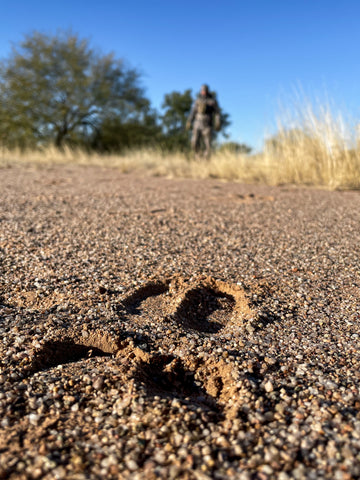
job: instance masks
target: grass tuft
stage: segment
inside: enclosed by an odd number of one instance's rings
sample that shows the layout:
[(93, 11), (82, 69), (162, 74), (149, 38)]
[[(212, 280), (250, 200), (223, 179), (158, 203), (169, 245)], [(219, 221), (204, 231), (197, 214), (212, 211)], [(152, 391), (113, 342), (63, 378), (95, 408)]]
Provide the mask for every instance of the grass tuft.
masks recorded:
[(326, 187), (332, 189), (360, 189), (360, 141), (359, 132), (352, 122), (346, 122), (341, 114), (334, 115), (329, 106), (316, 108), (309, 102), (305, 102), (299, 107), (295, 107), (284, 114), (278, 125), (278, 134), (266, 141), (262, 159), (268, 167), (268, 183), (286, 183)]

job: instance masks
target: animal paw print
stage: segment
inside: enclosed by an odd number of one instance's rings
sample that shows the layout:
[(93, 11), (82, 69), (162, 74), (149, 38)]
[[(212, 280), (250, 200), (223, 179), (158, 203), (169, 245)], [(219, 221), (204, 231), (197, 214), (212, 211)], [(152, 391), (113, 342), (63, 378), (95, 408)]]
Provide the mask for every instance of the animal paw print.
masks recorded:
[(217, 280), (210, 277), (200, 277), (188, 279), (177, 276), (168, 279), (151, 281), (124, 298), (122, 304), (126, 315), (136, 321), (136, 317), (141, 317), (146, 323), (146, 319), (156, 316), (160, 321), (169, 320), (175, 321), (180, 328), (207, 334), (216, 334), (228, 326), (235, 324), (239, 325), (254, 316), (247, 300), (243, 289), (237, 285)]

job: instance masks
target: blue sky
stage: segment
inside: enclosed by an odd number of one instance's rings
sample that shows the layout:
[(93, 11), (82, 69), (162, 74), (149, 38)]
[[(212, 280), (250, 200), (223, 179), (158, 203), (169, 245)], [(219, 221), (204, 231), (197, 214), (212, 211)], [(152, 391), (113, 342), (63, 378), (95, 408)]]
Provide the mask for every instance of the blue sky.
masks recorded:
[(292, 99), (293, 90), (300, 86), (307, 96), (322, 100), (329, 96), (335, 105), (360, 119), (360, 67), (359, 63), (360, 39), (360, 1), (304, 0), (193, 1), (137, 0), (127, 1), (117, 0), (64, 0), (57, 2), (38, 0), (0, 0), (1, 16), (0, 41), (0, 57), (9, 56), (11, 44), (20, 42), (27, 33), (36, 30), (46, 33), (56, 33), (57, 29), (71, 29), (91, 41), (91, 45), (106, 53), (112, 51), (142, 72), (142, 82), (154, 107), (160, 108), (165, 93), (191, 88), (197, 93), (202, 83), (208, 83), (218, 94), (219, 104), (231, 115), (232, 125), (228, 130), (232, 140), (246, 143), (259, 149), (266, 133), (273, 133), (280, 104)]

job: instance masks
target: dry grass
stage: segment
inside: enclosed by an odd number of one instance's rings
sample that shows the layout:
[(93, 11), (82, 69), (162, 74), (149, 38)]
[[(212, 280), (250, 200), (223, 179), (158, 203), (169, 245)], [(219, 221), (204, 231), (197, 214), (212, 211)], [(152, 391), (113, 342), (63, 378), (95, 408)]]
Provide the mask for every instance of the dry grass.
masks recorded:
[(333, 189), (343, 189), (360, 188), (360, 141), (359, 132), (353, 122), (346, 122), (341, 114), (335, 115), (329, 106), (315, 108), (310, 102), (304, 102), (301, 107), (294, 107), (287, 112), (278, 123), (278, 132), (276, 136), (266, 142), (263, 155), (263, 160), (268, 167), (268, 182), (273, 184), (286, 183), (305, 185), (321, 186)]
[(344, 121), (341, 115), (334, 116), (328, 107), (315, 109), (309, 102), (303, 107), (299, 108), (293, 107), (279, 122), (277, 135), (266, 142), (263, 153), (249, 156), (224, 151), (215, 153), (209, 161), (189, 159), (184, 154), (178, 153), (169, 154), (156, 149), (138, 150), (116, 155), (104, 155), (66, 148), (62, 152), (52, 147), (37, 151), (27, 151), (0, 149), (0, 167), (11, 166), (15, 164), (48, 165), (56, 164), (87, 165), (115, 168), (125, 173), (134, 172), (158, 176), (196, 178), (216, 178), (249, 183), (286, 184), (308, 185), (333, 189), (360, 189), (360, 132)]
[(222, 179), (248, 182), (259, 181), (266, 182), (264, 174), (255, 166), (254, 158), (226, 152), (215, 153), (208, 162), (204, 159), (194, 160), (181, 153), (165, 153), (160, 150), (152, 149), (147, 149), (132, 151), (122, 154), (107, 155), (94, 153), (88, 153), (81, 150), (74, 150), (66, 147), (62, 152), (52, 146), (38, 151), (9, 150), (5, 148), (0, 148), (0, 167), (10, 167), (14, 165), (33, 165), (37, 166), (56, 165), (70, 165), (97, 166), (118, 169), (125, 173), (136, 172), (158, 176), (196, 178), (218, 178)]

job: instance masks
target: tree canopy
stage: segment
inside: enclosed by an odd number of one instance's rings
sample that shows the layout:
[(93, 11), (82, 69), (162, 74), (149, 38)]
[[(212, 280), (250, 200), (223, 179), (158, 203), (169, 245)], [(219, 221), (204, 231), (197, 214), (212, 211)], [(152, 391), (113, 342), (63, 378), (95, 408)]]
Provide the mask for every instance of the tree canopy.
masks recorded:
[(152, 110), (140, 118), (130, 119), (123, 121), (120, 117), (114, 116), (105, 118), (91, 139), (89, 146), (94, 149), (107, 152), (118, 152), (122, 150), (127, 149), (146, 147), (154, 147), (159, 144), (163, 137), (161, 127), (158, 122), (158, 116), (156, 112)]
[(61, 147), (65, 141), (76, 141), (80, 137), (96, 131), (104, 120), (113, 117), (120, 117), (122, 122), (139, 120), (150, 109), (150, 102), (145, 96), (139, 81), (140, 75), (136, 70), (125, 65), (124, 61), (115, 58), (113, 54), (103, 55), (90, 48), (88, 41), (80, 38), (71, 32), (63, 32), (54, 36), (34, 32), (26, 37), (18, 48), (14, 48), (8, 60), (2, 63), (0, 73), (0, 138), (10, 144), (42, 144), (50, 141)]

